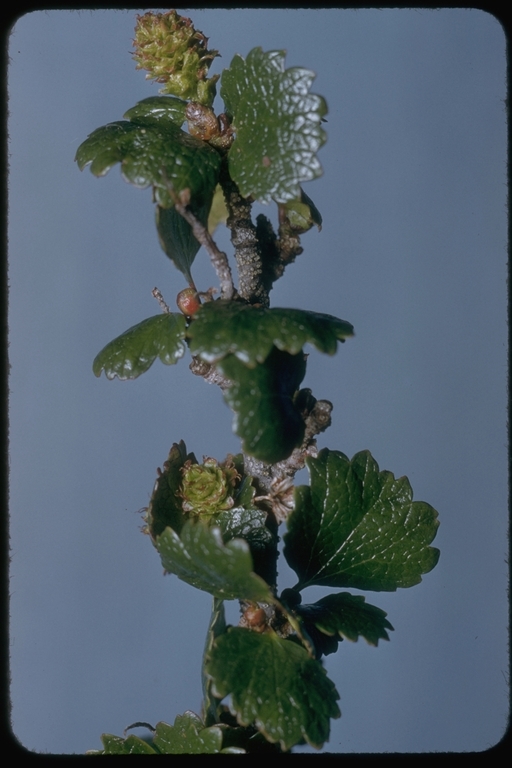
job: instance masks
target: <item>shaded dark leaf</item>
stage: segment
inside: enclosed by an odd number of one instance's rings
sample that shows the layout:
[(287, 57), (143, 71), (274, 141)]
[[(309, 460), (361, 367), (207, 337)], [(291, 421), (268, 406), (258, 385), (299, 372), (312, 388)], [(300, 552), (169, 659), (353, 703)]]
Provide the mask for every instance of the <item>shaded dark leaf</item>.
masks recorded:
[(235, 412), (233, 427), (234, 431), (241, 439), (245, 452), (267, 463), (273, 463), (287, 458), (295, 447), (301, 443), (304, 433), (304, 422), (300, 412), (294, 404), (294, 396), (305, 374), (306, 364), (304, 354), (290, 355), (275, 348), (264, 363), (250, 369), (233, 355), (228, 355), (216, 365), (224, 375), (233, 383), (224, 393), (225, 400)]

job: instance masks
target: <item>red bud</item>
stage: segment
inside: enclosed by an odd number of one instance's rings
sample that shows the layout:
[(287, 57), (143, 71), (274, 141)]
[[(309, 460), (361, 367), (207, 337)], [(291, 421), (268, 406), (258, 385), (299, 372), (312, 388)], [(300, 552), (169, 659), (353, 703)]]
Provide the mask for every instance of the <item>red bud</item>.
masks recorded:
[(177, 301), (177, 305), (182, 313), (186, 316), (190, 317), (194, 315), (201, 305), (196, 289), (190, 287), (182, 290), (178, 295), (176, 301)]

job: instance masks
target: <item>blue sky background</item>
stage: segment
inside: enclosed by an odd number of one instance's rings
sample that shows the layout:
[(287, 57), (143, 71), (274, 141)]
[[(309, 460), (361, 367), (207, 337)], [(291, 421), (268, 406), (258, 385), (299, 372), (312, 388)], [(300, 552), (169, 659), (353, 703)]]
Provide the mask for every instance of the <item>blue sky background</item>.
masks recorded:
[[(332, 359), (311, 351), (305, 386), (334, 403), (333, 424), (318, 443), (348, 454), (369, 448), (382, 468), (409, 477), (417, 499), (429, 502), (440, 512), (440, 563), (417, 587), (392, 593), (367, 593), (367, 600), (385, 610), (396, 631), (377, 648), (345, 641), (325, 665), (340, 694), (341, 719), (333, 722), (328, 752), (484, 751), (502, 738), (508, 718), (507, 589), (507, 216), (505, 35), (496, 18), (477, 10), (237, 10), (186, 11), (222, 55), (211, 71), (216, 72), (254, 47), (287, 50), (287, 66), (304, 66), (318, 73), (312, 90), (328, 102), (328, 142), (319, 153), (325, 175), (304, 187), (322, 212), (324, 227), (303, 237), (304, 252), (273, 291), (273, 304), (328, 312), (352, 322), (357, 333)], [(118, 119), (136, 102), (159, 91), (130, 60), (134, 11), (35, 12), (17, 20), (9, 48), (10, 169), (9, 227), (11, 626), (12, 723), (15, 735), (28, 750), (65, 754), (100, 747), (101, 732), (119, 733), (135, 720), (171, 722), (186, 709), (200, 710), (200, 663), (211, 598), (161, 571), (160, 559), (140, 530), (139, 509), (147, 505), (156, 474), (173, 442), (184, 438), (190, 451), (221, 458), (240, 447), (231, 432), (231, 416), (218, 389), (191, 375), (185, 360), (170, 369), (158, 363), (133, 383), (94, 378), (91, 367), (94, 356), (113, 337), (158, 310), (150, 290), (158, 285), (170, 305), (185, 282), (158, 248), (150, 193), (125, 184), (116, 167), (103, 180), (78, 170), (73, 160), (77, 147), (96, 127)], [(193, 268), (197, 284), (204, 289), (216, 283), (206, 255), (201, 251)], [(280, 587), (291, 586), (293, 577), (283, 563)], [(310, 603), (325, 593), (316, 587), (305, 596)], [(229, 238), (221, 233), (218, 244), (231, 253)], [(237, 605), (232, 606), (229, 620), (237, 622)]]

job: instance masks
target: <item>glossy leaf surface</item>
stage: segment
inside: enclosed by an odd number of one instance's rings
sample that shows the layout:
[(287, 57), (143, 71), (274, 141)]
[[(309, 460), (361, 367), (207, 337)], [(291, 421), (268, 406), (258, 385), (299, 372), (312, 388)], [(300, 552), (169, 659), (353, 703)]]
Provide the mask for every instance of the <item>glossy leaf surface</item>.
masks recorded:
[(400, 587), (409, 587), (421, 582), (421, 575), (430, 571), (438, 562), (439, 550), (429, 546), (436, 534), (438, 525), (437, 512), (425, 502), (412, 501), (412, 489), (406, 477), (396, 479), (391, 472), (381, 471), (368, 450), (358, 453), (350, 460), (340, 452), (323, 449), (316, 459), (307, 460), (311, 478), (311, 486), (299, 486), (295, 492), (295, 508), (288, 518), (288, 532), (285, 536), (285, 558), (298, 575), (300, 589), (312, 584), (380, 591), (393, 591)]
[(272, 598), (267, 584), (253, 572), (252, 560), (248, 544), (240, 539), (231, 540), (224, 545), (219, 527), (210, 528), (204, 523), (187, 521), (183, 527), (180, 536), (170, 528), (166, 528), (156, 540), (156, 546), (160, 554), (163, 566), (166, 571), (174, 574), (184, 581), (219, 598), (228, 600), (239, 599), (270, 602)]
[(185, 121), (185, 112), (187, 105), (187, 101), (171, 96), (151, 96), (140, 101), (123, 115), (124, 119), (141, 124), (154, 124), (167, 121), (171, 122), (179, 128)]
[(272, 199), (280, 203), (300, 197), (300, 183), (321, 176), (322, 170), (316, 154), (327, 138), (321, 126), (321, 119), (328, 111), (323, 97), (308, 92), (315, 75), (309, 70), (297, 67), (284, 70), (285, 53), (281, 51), (264, 52), (258, 46), (249, 53), (246, 60), (237, 54), (222, 75), (221, 95), (225, 102), (226, 110), (232, 117), (236, 138), (229, 152), (229, 171), (244, 197), (251, 196), (267, 204)]
[(103, 369), (108, 379), (112, 379), (117, 376), (120, 380), (135, 379), (149, 369), (157, 357), (166, 365), (175, 364), (184, 354), (186, 350), (185, 337), (185, 329), (186, 323), (183, 315), (176, 313), (163, 313), (149, 318), (132, 327), (105, 346), (96, 357), (93, 363), (93, 373), (99, 377)]
[(329, 736), (330, 719), (339, 717), (340, 713), (336, 702), (339, 698), (334, 685), (327, 677), (321, 663), (311, 658), (305, 649), (293, 641), (281, 639), (273, 633), (260, 634), (241, 628), (231, 628), (217, 639), (206, 667), (206, 673), (212, 677), (212, 690), (220, 699), (231, 694), (232, 708), (240, 725), (255, 724), (258, 730), (271, 742), (279, 742), (283, 749), (288, 749), (303, 739), (313, 746), (320, 748)]
[(214, 363), (231, 353), (248, 366), (253, 367), (266, 360), (274, 346), (295, 356), (307, 342), (312, 344), (320, 351), (331, 355), (336, 352), (338, 341), (343, 341), (354, 334), (354, 330), (351, 324), (330, 315), (302, 310), (283, 308), (265, 309), (230, 301), (218, 300), (204, 304), (196, 314), (186, 334), (191, 338), (190, 347), (192, 354), (196, 354), (209, 363)]
[[(150, 120), (147, 115), (139, 122), (117, 121), (96, 129), (79, 147), (75, 158), (81, 171), (90, 162), (91, 172), (97, 176), (104, 176), (114, 164), (120, 161), (122, 174), (127, 181), (140, 188), (153, 185), (156, 202), (163, 207), (170, 207), (174, 204), (168, 190), (170, 184), (176, 194), (189, 188), (192, 202), (199, 206), (210, 200), (217, 183), (220, 164), (220, 155), (206, 143), (182, 131), (167, 113), (157, 121), (154, 111)], [(139, 103), (134, 109), (141, 108)]]
[(274, 348), (264, 363), (250, 369), (234, 355), (228, 355), (217, 364), (218, 369), (233, 383), (224, 393), (225, 399), (235, 413), (233, 430), (241, 438), (244, 451), (254, 457), (268, 463), (273, 463), (287, 458), (295, 447), (301, 443), (304, 433), (304, 422), (299, 411), (294, 403), (294, 396), (305, 374), (306, 364), (304, 354), (290, 355)]
[(365, 602), (364, 596), (347, 593), (329, 595), (310, 605), (301, 605), (297, 608), (297, 612), (306, 623), (306, 630), (308, 624), (312, 624), (323, 633), (330, 636), (337, 636), (356, 642), (361, 635), (370, 645), (378, 646), (379, 639), (389, 640), (388, 630), (393, 630), (392, 626), (386, 618), (386, 612), (377, 607)]

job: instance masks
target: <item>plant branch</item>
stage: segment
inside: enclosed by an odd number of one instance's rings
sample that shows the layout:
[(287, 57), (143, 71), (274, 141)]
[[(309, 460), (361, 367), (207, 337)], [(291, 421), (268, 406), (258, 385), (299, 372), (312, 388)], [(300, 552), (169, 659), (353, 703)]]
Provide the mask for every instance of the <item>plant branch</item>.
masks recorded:
[(235, 249), (235, 258), (237, 263), (239, 279), (238, 294), (250, 304), (259, 304), (264, 307), (269, 307), (269, 300), (268, 291), (263, 280), (264, 267), (261, 250), (256, 228), (251, 220), (251, 200), (242, 197), (236, 184), (230, 177), (226, 157), (222, 161), (219, 181), (223, 191), (228, 214), (227, 225), (231, 232), (231, 241)]
[(161, 172), (166, 182), (167, 190), (174, 204), (176, 211), (188, 222), (192, 229), (194, 235), (200, 244), (203, 245), (208, 253), (219, 280), (221, 298), (229, 300), (235, 298), (236, 294), (234, 287), (232, 275), (227, 256), (224, 252), (220, 251), (214, 241), (207, 229), (192, 212), (188, 207), (190, 203), (190, 190), (186, 189), (182, 190), (179, 195), (174, 191), (172, 185), (166, 177), (164, 171)]
[(235, 292), (232, 275), (227, 256), (225, 253), (219, 250), (207, 229), (187, 207), (190, 201), (188, 190), (184, 190), (179, 196), (169, 190), (177, 211), (190, 225), (196, 238), (205, 248), (208, 253), (219, 280), (221, 298), (229, 300), (235, 298)]
[(307, 457), (317, 457), (317, 448), (315, 436), (326, 430), (331, 424), (332, 403), (326, 400), (316, 400), (309, 389), (302, 389), (299, 395), (304, 404), (302, 412), (305, 423), (305, 433), (301, 445), (294, 449), (291, 455), (286, 459), (273, 465), (270, 465), (244, 454), (244, 467), (246, 472), (256, 480), (258, 490), (264, 492), (258, 500), (267, 502), (278, 522), (282, 522), (293, 508), (293, 485), (292, 481), (296, 473), (304, 468)]
[(191, 372), (195, 375), (201, 376), (209, 383), (218, 385), (222, 391), (231, 386), (231, 381), (227, 379), (221, 374), (217, 370), (215, 367), (195, 356), (189, 366)]
[(152, 295), (157, 301), (160, 307), (164, 313), (170, 313), (170, 309), (164, 299), (162, 294), (156, 286), (152, 291)]

